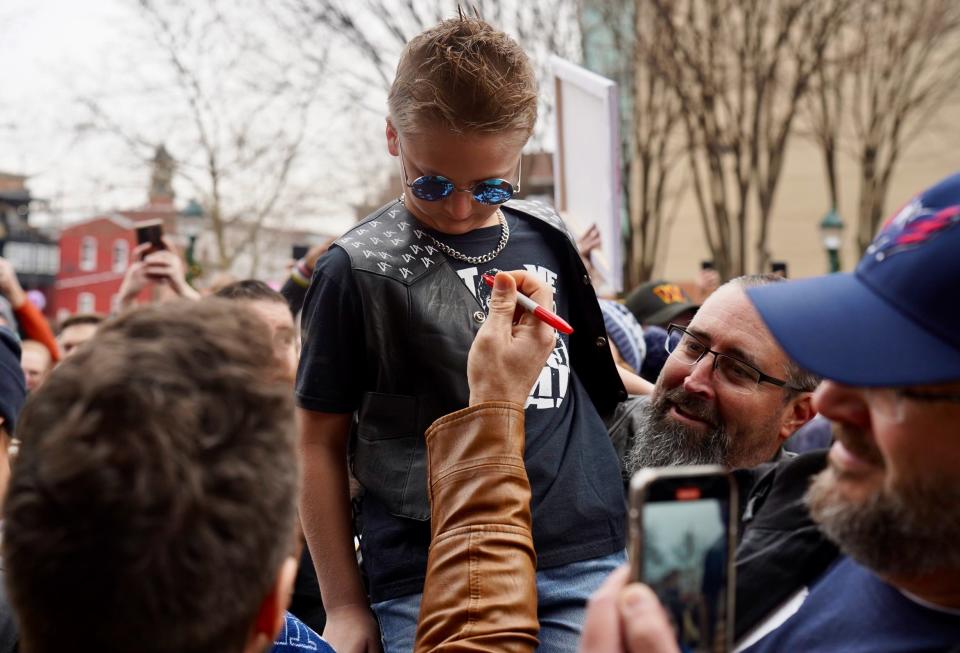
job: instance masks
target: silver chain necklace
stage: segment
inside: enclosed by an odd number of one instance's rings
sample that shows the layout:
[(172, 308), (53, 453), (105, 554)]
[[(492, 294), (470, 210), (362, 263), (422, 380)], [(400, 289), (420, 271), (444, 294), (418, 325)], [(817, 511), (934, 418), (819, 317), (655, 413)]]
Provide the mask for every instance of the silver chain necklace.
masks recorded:
[[(509, 227), (501, 210), (498, 208), (496, 212), (501, 231), (500, 238), (496, 247), (489, 253), (479, 256), (468, 256), (440, 241), (427, 232), (423, 232), (434, 244), (441, 251), (452, 258), (476, 265), (486, 263), (497, 257), (507, 244), (510, 234)], [(405, 195), (402, 193), (398, 201), (405, 206)]]

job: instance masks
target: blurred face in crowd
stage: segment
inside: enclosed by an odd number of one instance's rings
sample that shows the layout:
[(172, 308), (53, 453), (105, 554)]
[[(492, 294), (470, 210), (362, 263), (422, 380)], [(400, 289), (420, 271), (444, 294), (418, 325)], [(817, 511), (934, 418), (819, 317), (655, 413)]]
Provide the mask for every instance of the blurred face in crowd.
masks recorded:
[[(645, 411), (628, 462), (629, 468), (685, 464), (722, 464), (732, 468), (755, 466), (772, 459), (784, 439), (812, 417), (809, 392), (790, 395), (787, 389), (766, 383), (754, 384), (746, 391), (732, 387), (714, 367), (714, 356), (708, 353), (691, 366), (673, 354), (667, 359)], [(768, 331), (740, 285), (728, 284), (713, 293), (700, 309), (687, 328), (690, 333), (712, 350), (732, 356), (777, 379), (784, 380), (788, 359)]]
[(280, 365), (279, 373), (283, 379), (295, 380), (299, 354), (299, 350), (296, 330), (291, 312), (285, 302), (266, 300), (252, 300), (247, 303), (270, 327), (275, 356)]
[(939, 396), (960, 396), (960, 382), (908, 388), (908, 392), (926, 396), (925, 400), (901, 395), (893, 388), (856, 388), (825, 381), (814, 395), (814, 407), (833, 422), (835, 442), (830, 451), (828, 468), (817, 477), (807, 496), (812, 515), (824, 532), (848, 554), (880, 574), (892, 577), (947, 571), (960, 572), (960, 474), (960, 440), (957, 436), (957, 425), (960, 421), (960, 402), (935, 398)]
[[(487, 134), (456, 134), (444, 129), (437, 129), (425, 134), (413, 133), (400, 135), (388, 120), (386, 131), (389, 154), (401, 158), (407, 177), (404, 183), (409, 184), (421, 176), (436, 175), (445, 177), (459, 189), (471, 188), (478, 182), (490, 179), (504, 179), (517, 186), (520, 155), (527, 136), (521, 131)], [(463, 234), (478, 228), (497, 224), (497, 206), (480, 203), (474, 199), (471, 192), (457, 190), (439, 201), (418, 200), (407, 187), (405, 191), (405, 204), (420, 221), (442, 233)]]
[(27, 391), (29, 392), (39, 387), (48, 374), (52, 360), (48, 349), (43, 345), (34, 341), (26, 341), (22, 344), (21, 365), (24, 373)]
[(73, 354), (79, 346), (91, 339), (95, 334), (99, 326), (98, 324), (77, 324), (66, 327), (60, 334), (58, 341), (63, 357), (65, 358)]

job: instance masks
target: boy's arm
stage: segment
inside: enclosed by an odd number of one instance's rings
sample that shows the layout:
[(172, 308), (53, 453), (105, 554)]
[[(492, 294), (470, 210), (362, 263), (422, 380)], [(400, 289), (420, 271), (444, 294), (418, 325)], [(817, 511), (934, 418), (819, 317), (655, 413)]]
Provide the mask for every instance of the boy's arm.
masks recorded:
[(304, 533), (316, 570), (327, 619), (323, 635), (338, 653), (378, 653), (380, 649), (379, 630), (370, 608), (360, 577), (354, 546), (347, 474), (346, 449), (352, 415), (348, 413), (323, 413), (300, 408), (298, 412), (303, 476), (300, 510)]

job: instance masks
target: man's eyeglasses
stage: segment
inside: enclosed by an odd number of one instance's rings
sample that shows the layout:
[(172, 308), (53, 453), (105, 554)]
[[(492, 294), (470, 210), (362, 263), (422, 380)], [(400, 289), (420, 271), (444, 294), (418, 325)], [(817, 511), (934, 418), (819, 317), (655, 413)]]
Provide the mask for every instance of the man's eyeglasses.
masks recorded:
[(676, 360), (691, 366), (697, 364), (708, 354), (712, 354), (714, 359), (712, 368), (723, 382), (734, 391), (743, 394), (755, 392), (761, 382), (798, 391), (804, 390), (789, 385), (787, 381), (767, 375), (748, 363), (732, 356), (712, 350), (702, 341), (682, 327), (672, 324), (668, 328), (668, 336), (665, 343), (666, 351)]
[(505, 203), (519, 193), (522, 173), (522, 156), (518, 165), (518, 179), (516, 187), (509, 181), (498, 178), (494, 178), (481, 181), (468, 188), (459, 188), (451, 181), (445, 177), (438, 175), (427, 175), (419, 177), (412, 182), (408, 182), (408, 177), (405, 167), (402, 147), (398, 140), (398, 147), (400, 151), (400, 159), (404, 183), (415, 197), (422, 200), (432, 202), (440, 201), (450, 196), (454, 191), (469, 192), (477, 202), (489, 205), (497, 205)]

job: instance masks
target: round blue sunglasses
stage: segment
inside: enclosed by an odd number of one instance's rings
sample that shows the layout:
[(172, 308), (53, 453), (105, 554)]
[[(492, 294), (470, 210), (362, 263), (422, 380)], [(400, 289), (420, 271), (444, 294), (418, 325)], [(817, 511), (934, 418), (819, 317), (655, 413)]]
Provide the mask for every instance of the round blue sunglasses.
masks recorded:
[(401, 146), (398, 139), (398, 145), (404, 185), (408, 187), (413, 195), (419, 199), (432, 202), (440, 201), (450, 196), (454, 191), (469, 192), (476, 201), (483, 204), (492, 205), (503, 204), (519, 193), (522, 173), (522, 155), (518, 168), (518, 180), (516, 186), (504, 179), (496, 178), (479, 181), (471, 187), (459, 188), (450, 180), (440, 175), (427, 175), (416, 178), (413, 182), (409, 182)]

